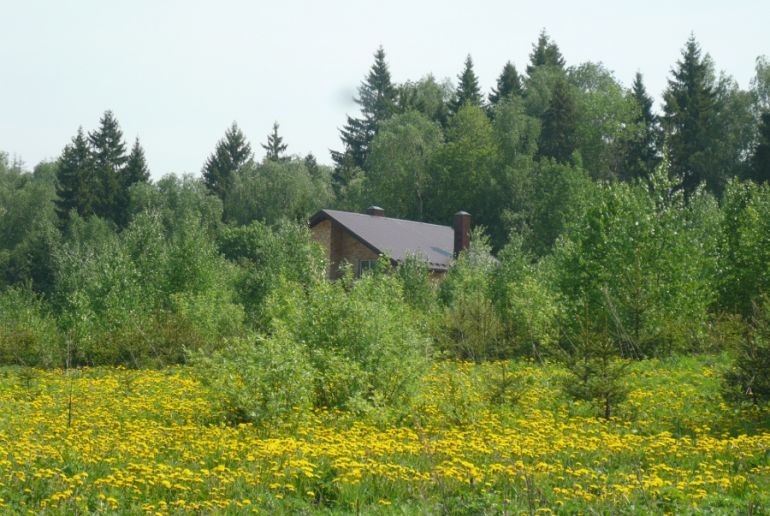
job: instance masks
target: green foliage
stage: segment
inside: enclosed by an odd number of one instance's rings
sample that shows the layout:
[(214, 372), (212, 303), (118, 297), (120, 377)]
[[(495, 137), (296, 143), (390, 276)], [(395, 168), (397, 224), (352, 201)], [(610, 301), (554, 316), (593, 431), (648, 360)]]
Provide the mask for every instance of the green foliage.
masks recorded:
[(497, 80), (496, 88), (493, 88), (489, 96), (489, 104), (495, 105), (502, 100), (509, 99), (523, 94), (523, 89), (520, 77), (514, 65), (509, 60), (505, 65), (500, 75)]
[(70, 144), (65, 147), (58, 164), (57, 181), (57, 187), (56, 191), (58, 199), (56, 201), (57, 213), (62, 222), (66, 222), (69, 218), (70, 212), (74, 210), (79, 216), (88, 216), (94, 212), (97, 194), (94, 189), (95, 180), (87, 141), (82, 129), (80, 128)]
[(632, 121), (637, 125), (638, 129), (635, 133), (628, 135), (623, 143), (622, 162), (619, 173), (621, 178), (627, 180), (649, 177), (660, 162), (659, 149), (662, 143), (662, 134), (659, 119), (652, 111), (653, 100), (647, 93), (643, 82), (641, 73), (637, 72), (631, 91), (628, 96), (632, 101), (636, 112)]
[(400, 85), (398, 89), (398, 107), (401, 112), (417, 111), (442, 127), (447, 125), (449, 117), (449, 106), (453, 93), (452, 85), (448, 79), (440, 83), (430, 74), (415, 82), (408, 81)]
[(0, 364), (13, 364), (34, 367), (54, 367), (63, 365), (63, 355), (60, 335), (57, 328), (56, 321), (47, 303), (32, 291), (24, 288), (12, 288), (0, 293)]
[(567, 163), (571, 158), (578, 145), (577, 135), (578, 121), (578, 113), (573, 93), (566, 80), (560, 79), (554, 83), (548, 106), (542, 117), (542, 127), (538, 149), (538, 155), (542, 158), (551, 158), (560, 163)]
[(743, 162), (750, 149), (755, 121), (751, 114), (751, 97), (748, 93), (739, 91), (733, 80), (724, 77), (717, 81), (714, 75), (713, 64), (709, 56), (702, 57), (700, 47), (692, 35), (687, 42), (664, 95), (664, 124), (667, 146), (670, 152), (672, 174), (680, 180), (685, 191), (692, 192), (701, 182), (705, 182), (709, 190), (720, 196), (728, 179), (742, 173), (744, 166)]
[(579, 319), (580, 311), (587, 310), (591, 319), (608, 321), (614, 341), (623, 345), (623, 356), (666, 354), (673, 350), (688, 350), (698, 346), (703, 339), (709, 308), (716, 298), (712, 278), (715, 268), (715, 236), (718, 218), (708, 214), (716, 211), (716, 204), (709, 197), (687, 204), (680, 193), (672, 193), (672, 183), (666, 179), (666, 169), (660, 169), (651, 186), (618, 184), (602, 188), (579, 222), (571, 225), (554, 253), (556, 283), (565, 300), (565, 323), (568, 329)]
[(505, 337), (510, 348), (509, 354), (517, 356), (528, 355), (539, 360), (551, 354), (552, 347), (558, 340), (559, 334), (558, 319), (560, 306), (558, 297), (549, 284), (547, 276), (544, 272), (544, 262), (535, 264), (531, 255), (524, 251), (522, 239), (514, 234), (509, 243), (499, 254), (499, 266), (493, 270), (491, 281), (491, 296), (504, 325)]
[(276, 120), (273, 125), (273, 129), (272, 133), (268, 135), (266, 144), (260, 144), (266, 152), (265, 160), (274, 161), (281, 161), (284, 159), (282, 155), (286, 150), (288, 146), (287, 144), (283, 143), (283, 139), (278, 133), (279, 125)]
[(12, 285), (29, 284), (36, 292), (49, 293), (53, 282), (51, 257), (54, 248), (58, 245), (59, 235), (56, 226), (57, 221), (53, 201), (56, 197), (55, 188), (56, 165), (43, 162), (36, 167), (33, 173), (0, 167), (0, 288), (3, 284)]
[(222, 338), (243, 333), (243, 310), (233, 302), (234, 292), (231, 283), (232, 268), (218, 254), (210, 237), (201, 223), (193, 218), (179, 220), (173, 232), (166, 233), (160, 214), (145, 212), (136, 217), (124, 232), (117, 234), (98, 216), (83, 220), (74, 215), (67, 238), (54, 254), (56, 276), (53, 296), (73, 363), (138, 365), (172, 363), (184, 360), (184, 348), (215, 348)]
[(247, 224), (256, 220), (273, 225), (284, 218), (296, 222), (306, 220), (315, 212), (331, 203), (333, 199), (329, 174), (319, 167), (320, 173), (311, 175), (303, 159), (292, 159), (283, 161), (266, 160), (259, 164), (251, 163), (241, 168), (233, 177), (232, 185), (224, 204), (225, 220), (239, 224)]
[(754, 304), (752, 313), (744, 323), (740, 342), (735, 352), (735, 360), (732, 366), (724, 375), (724, 394), (729, 400), (738, 402), (748, 400), (756, 404), (770, 400), (770, 301), (766, 296), (761, 304)]
[[(600, 179), (614, 179), (623, 175), (622, 160), (626, 142), (642, 139), (644, 126), (637, 120), (641, 115), (635, 98), (628, 95), (612, 74), (600, 64), (585, 63), (569, 70), (569, 81), (574, 86), (575, 110), (578, 119), (575, 126), (576, 147), (580, 152), (584, 167), (592, 177)], [(556, 100), (556, 88), (553, 99)], [(549, 120), (546, 116), (544, 124)]]
[(770, 111), (761, 114), (759, 130), (759, 137), (753, 152), (752, 160), (751, 179), (759, 183), (770, 183)]
[(537, 151), (537, 146), (541, 128), (539, 120), (526, 114), (526, 108), (522, 99), (506, 97), (496, 103), (492, 110), (494, 120), (493, 125), (494, 134), (500, 150), (500, 158), (504, 164), (515, 165), (519, 159), (526, 156), (530, 157), (535, 155)]
[(732, 181), (728, 184), (723, 203), (724, 216), (722, 220), (720, 235), (719, 270), (719, 279), (720, 303), (723, 308), (747, 316), (752, 312), (752, 305), (770, 292), (770, 184), (757, 185), (751, 182)]
[(379, 132), (372, 142), (367, 164), (368, 171), (365, 181), (366, 194), (370, 204), (387, 206), (389, 216), (414, 220), (425, 220), (427, 200), (430, 196), (430, 161), (434, 152), (442, 144), (442, 134), (440, 128), (423, 115), (413, 110), (406, 113), (395, 115), (381, 125)]
[(399, 264), (394, 273), (401, 284), (405, 302), (415, 309), (425, 312), (430, 312), (436, 307), (436, 286), (430, 275), (428, 267), (424, 260), (419, 257), (413, 256), (409, 256)]
[(494, 209), (496, 194), (494, 178), (497, 155), (496, 144), (490, 122), (482, 109), (477, 106), (469, 104), (462, 107), (452, 119), (446, 133), (446, 144), (437, 149), (432, 160), (431, 173), (433, 189), (428, 204), (428, 220), (443, 224), (447, 223), (457, 211), (462, 210), (472, 213), (477, 224), (487, 225), (499, 215)]
[(307, 226), (285, 222), (273, 228), (259, 222), (255, 222), (246, 226), (225, 228), (219, 238), (218, 242), (219, 250), (227, 259), (238, 264), (236, 287), (240, 301), (246, 309), (249, 319), (259, 327), (266, 327), (269, 321), (265, 312), (270, 308), (266, 305), (268, 295), (288, 281), (295, 285), (301, 285), (303, 289), (308, 289), (325, 278), (326, 265), (321, 248), (310, 237)]
[(148, 184), (150, 179), (150, 173), (143, 149), (137, 137), (126, 162), (125, 167), (120, 174), (120, 188), (116, 200), (116, 211), (117, 215), (116, 222), (120, 227), (124, 227), (128, 224), (131, 211), (131, 198), (130, 189), (136, 184)]
[(127, 226), (129, 215), (129, 190), (135, 183), (146, 183), (149, 179), (149, 174), (142, 150), (137, 138), (130, 155), (126, 155), (126, 148), (122, 132), (116, 119), (111, 111), (106, 111), (100, 120), (99, 128), (85, 136), (81, 127), (70, 144), (66, 146), (59, 160), (57, 169), (56, 210), (62, 224), (66, 227), (73, 212), (82, 218), (94, 215), (111, 221), (121, 228)]
[(231, 187), (235, 173), (253, 158), (251, 147), (237, 124), (234, 122), (227, 130), (223, 138), (218, 142), (214, 151), (207, 159), (202, 171), (203, 181), (210, 191), (221, 199), (225, 199)]
[(92, 175), (87, 186), (94, 196), (93, 213), (105, 219), (110, 219), (119, 224), (124, 221), (124, 216), (119, 211), (120, 198), (124, 192), (121, 183), (121, 173), (127, 161), (126, 150), (122, 132), (112, 112), (107, 110), (100, 120), (100, 124), (98, 129), (88, 134), (88, 141), (90, 148)]
[(315, 372), (309, 362), (305, 346), (282, 334), (274, 334), (270, 339), (237, 339), (229, 341), (222, 349), (211, 354), (199, 352), (190, 355), (197, 374), (216, 396), (216, 404), (224, 404), (223, 410), (234, 422), (251, 421), (263, 426), (296, 423), (307, 418), (313, 403), (313, 383)]
[(589, 312), (585, 311), (580, 320), (577, 331), (569, 336), (562, 356), (565, 365), (570, 374), (565, 380), (564, 387), (566, 392), (575, 399), (592, 402), (605, 419), (609, 419), (617, 405), (627, 398), (629, 389), (624, 381), (630, 363), (620, 358), (620, 350), (607, 331), (606, 326), (602, 332)]
[(477, 77), (473, 68), (473, 61), (469, 54), (465, 60), (463, 72), (458, 77), (458, 83), (455, 94), (450, 106), (452, 113), (457, 113), (460, 109), (466, 105), (470, 105), (480, 107), (482, 106), (483, 101)]
[(532, 180), (532, 199), (528, 212), (525, 212), (526, 222), (531, 237), (527, 243), (527, 248), (533, 251), (535, 255), (542, 256), (549, 252), (559, 236), (563, 234), (569, 224), (582, 218), (587, 208), (592, 204), (596, 188), (584, 170), (576, 165), (560, 164), (549, 159), (538, 162), (534, 169)]
[(539, 35), (537, 43), (532, 45), (532, 51), (530, 54), (530, 62), (526, 68), (527, 75), (531, 77), (535, 73), (538, 68), (547, 67), (558, 69), (563, 69), (565, 63), (557, 44), (553, 42), (543, 28)]
[(223, 211), (222, 201), (207, 188), (204, 182), (189, 175), (179, 177), (174, 175), (166, 175), (154, 184), (138, 183), (130, 188), (130, 198), (131, 211), (134, 215), (144, 212), (152, 212), (159, 217), (166, 234), (172, 234), (175, 230), (178, 221), (187, 220), (198, 220), (208, 234), (213, 235), (217, 233), (222, 221)]
[[(379, 129), (380, 124), (392, 115), (395, 110), (397, 95), (397, 89), (392, 83), (383, 48), (379, 47), (375, 54), (375, 61), (367, 76), (358, 89), (358, 98), (354, 99), (361, 108), (361, 118), (353, 118), (348, 115), (346, 125), (340, 130), (344, 151), (331, 151), (331, 155), (337, 169), (342, 168), (364, 167), (368, 156), (369, 146)], [(347, 182), (341, 185), (346, 186)]]
[(484, 234), (477, 230), (472, 233), (470, 249), (461, 252), (456, 262), (446, 275), (440, 286), (439, 297), (443, 305), (441, 316), (437, 321), (436, 338), (440, 348), (456, 358), (472, 360), (478, 362), (505, 356), (503, 325), (490, 295), (490, 284), (491, 274), (497, 264), (495, 259), (491, 256), (488, 240)]
[(405, 303), (401, 287), (397, 279), (384, 273), (366, 274), (357, 281), (320, 282), (306, 292), (288, 283), (275, 291), (269, 302), (273, 338), (286, 338), (294, 342), (301, 343), (315, 371), (314, 402), (316, 406), (336, 407), (364, 413), (379, 407), (400, 416), (407, 415), (421, 384), (421, 379), (430, 361), (430, 344), (422, 331), (419, 316)]

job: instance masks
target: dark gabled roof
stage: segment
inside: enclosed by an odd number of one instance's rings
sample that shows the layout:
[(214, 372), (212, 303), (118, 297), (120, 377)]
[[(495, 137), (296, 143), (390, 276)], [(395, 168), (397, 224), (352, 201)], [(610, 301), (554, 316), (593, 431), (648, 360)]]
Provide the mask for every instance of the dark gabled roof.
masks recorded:
[(310, 220), (310, 228), (324, 220), (331, 219), (345, 228), (363, 243), (379, 254), (385, 255), (399, 263), (409, 256), (416, 256), (425, 260), (431, 270), (446, 271), (453, 256), (454, 232), (452, 227), (372, 215), (325, 209), (318, 212)]

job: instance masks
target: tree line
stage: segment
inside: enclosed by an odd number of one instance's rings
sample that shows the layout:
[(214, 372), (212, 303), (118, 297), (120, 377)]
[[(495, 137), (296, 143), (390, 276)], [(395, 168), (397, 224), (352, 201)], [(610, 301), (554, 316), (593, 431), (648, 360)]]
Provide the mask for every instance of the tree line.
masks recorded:
[[(671, 73), (661, 114), (655, 113), (640, 74), (628, 90), (598, 63), (567, 66), (556, 43), (543, 32), (533, 47), (524, 75), (507, 62), (490, 94), (483, 96), (469, 56), (455, 86), (430, 77), (393, 85), (382, 48), (359, 90), (360, 116), (347, 118), (333, 166), (320, 165), (312, 155), (290, 155), (275, 122), (259, 161), (237, 123), (229, 127), (202, 167), (201, 177), (169, 175), (153, 182), (138, 139), (129, 152), (114, 113), (106, 112), (93, 132), (78, 130), (57, 161), (40, 163), (30, 172), (0, 152), (0, 363), (44, 366), (122, 364), (135, 367), (192, 361), (214, 379), (242, 372), (244, 382), (220, 384), (240, 418), (286, 416), (298, 402), (357, 410), (403, 405), (436, 352), (476, 361), (513, 357), (562, 361), (571, 373), (570, 393), (602, 404), (608, 415), (623, 393), (619, 383), (628, 360), (680, 353), (726, 351), (735, 357), (730, 386), (737, 397), (770, 395), (759, 366), (768, 352), (770, 273), (770, 162), (770, 65), (760, 58), (750, 90), (741, 90), (728, 76), (715, 74), (713, 63), (690, 37)], [(447, 224), (458, 208), (471, 212), (478, 226), (471, 249), (460, 256), (440, 286), (430, 281), (424, 264), (412, 259), (393, 271), (384, 262), (364, 280), (326, 283), (323, 254), (311, 240), (305, 222), (316, 209), (332, 207), (357, 211), (371, 203), (386, 207), (387, 215)], [(308, 381), (277, 388), (275, 380), (288, 374)], [(261, 407), (253, 407), (242, 386), (261, 393)]]

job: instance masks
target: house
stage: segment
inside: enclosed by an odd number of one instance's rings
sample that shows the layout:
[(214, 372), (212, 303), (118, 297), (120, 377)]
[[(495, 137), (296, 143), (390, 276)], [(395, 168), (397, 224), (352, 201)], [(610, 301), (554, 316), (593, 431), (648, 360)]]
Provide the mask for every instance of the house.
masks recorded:
[(335, 279), (341, 275), (340, 265), (346, 262), (352, 265), (357, 275), (373, 267), (380, 256), (387, 256), (395, 266), (410, 256), (416, 256), (424, 260), (432, 273), (437, 276), (447, 271), (453, 258), (470, 244), (471, 215), (462, 211), (455, 214), (453, 226), (446, 226), (386, 217), (383, 208), (371, 205), (364, 214), (326, 209), (320, 211), (311, 217), (309, 223), (313, 237), (326, 249), (329, 262), (328, 278)]

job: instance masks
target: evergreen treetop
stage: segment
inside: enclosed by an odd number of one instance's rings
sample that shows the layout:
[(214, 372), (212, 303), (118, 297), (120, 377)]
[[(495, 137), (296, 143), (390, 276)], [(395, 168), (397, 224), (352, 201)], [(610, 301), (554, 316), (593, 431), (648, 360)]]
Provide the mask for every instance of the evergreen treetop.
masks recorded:
[(712, 191), (720, 191), (724, 178), (717, 177), (717, 172), (706, 156), (713, 143), (719, 138), (718, 132), (717, 116), (718, 104), (712, 63), (708, 55), (702, 56), (700, 47), (692, 34), (686, 44), (681, 57), (673, 70), (664, 94), (664, 123), (671, 160), (671, 173), (680, 179), (685, 190), (691, 193), (701, 181), (706, 181)]
[(657, 117), (652, 110), (653, 102), (652, 98), (648, 95), (645, 87), (643, 83), (643, 78), (641, 73), (637, 71), (632, 88), (632, 93), (640, 109), (640, 120), (648, 124), (654, 124), (658, 121)]
[(761, 116), (761, 120), (759, 130), (759, 138), (752, 158), (751, 179), (759, 183), (770, 183), (770, 112), (764, 112)]
[(91, 155), (87, 139), (81, 126), (76, 135), (72, 139), (70, 144), (66, 145), (58, 163), (56, 189), (57, 199), (55, 199), (56, 212), (60, 220), (65, 224), (69, 219), (70, 211), (74, 209), (79, 215), (84, 216), (90, 215), (93, 211), (95, 202), (93, 186)]
[(125, 168), (122, 175), (123, 185), (129, 186), (139, 182), (148, 182), (150, 178), (150, 172), (146, 160), (144, 151), (137, 136), (127, 160)]
[(123, 135), (117, 121), (112, 112), (107, 110), (100, 120), (99, 128), (88, 136), (94, 170), (94, 181), (91, 186), (95, 191), (95, 198), (94, 213), (102, 218), (117, 221), (122, 217), (119, 213), (121, 201), (119, 200), (123, 195), (120, 175), (127, 161), (126, 146), (123, 140)]
[(202, 173), (204, 182), (211, 192), (222, 198), (226, 195), (236, 171), (250, 160), (252, 156), (251, 147), (235, 121), (226, 131), (225, 136), (217, 144), (215, 150), (209, 157), (204, 165)]
[(563, 69), (565, 65), (565, 61), (556, 43), (551, 40), (544, 29), (540, 33), (537, 43), (533, 45), (533, 49), (530, 55), (530, 63), (527, 67), (526, 72), (530, 77), (536, 68), (542, 66), (548, 66), (555, 67), (559, 69)]
[(344, 163), (352, 163), (358, 167), (364, 167), (368, 153), (369, 146), (377, 132), (380, 124), (394, 113), (397, 99), (397, 89), (392, 83), (390, 72), (385, 57), (384, 49), (380, 46), (375, 53), (375, 61), (367, 76), (358, 89), (358, 97), (354, 99), (361, 109), (361, 119), (348, 116), (345, 126), (340, 130), (344, 151), (331, 151), (332, 159), (339, 168)]
[(493, 88), (489, 96), (489, 101), (492, 105), (496, 104), (501, 100), (508, 97), (522, 95), (523, 91), (520, 77), (514, 65), (509, 60), (505, 65), (500, 75), (497, 80), (496, 88)]
[(561, 163), (568, 163), (577, 147), (577, 137), (576, 133), (578, 120), (578, 115), (575, 100), (566, 79), (560, 78), (554, 85), (551, 100), (548, 108), (543, 116), (538, 153), (540, 157), (549, 157)]
[(641, 73), (637, 72), (631, 90), (629, 94), (637, 106), (637, 114), (634, 120), (639, 129), (624, 144), (623, 161), (620, 172), (621, 177), (628, 180), (643, 177), (649, 177), (660, 162), (659, 149), (661, 141), (661, 136), (658, 116), (652, 112), (653, 99), (646, 92)]
[(478, 106), (482, 105), (483, 101), (479, 85), (478, 78), (475, 73), (471, 56), (469, 54), (465, 60), (463, 72), (458, 76), (459, 82), (455, 92), (455, 97), (452, 103), (452, 112), (457, 113), (461, 107), (467, 104)]
[(283, 139), (278, 133), (279, 124), (276, 120), (273, 125), (273, 132), (267, 135), (267, 144), (261, 144), (262, 148), (266, 151), (265, 159), (271, 161), (281, 161), (287, 159), (281, 156), (286, 150), (288, 146), (287, 144), (283, 143)]
[(96, 166), (100, 167), (104, 166), (109, 168), (113, 172), (118, 172), (123, 166), (127, 160), (125, 143), (123, 141), (123, 134), (113, 113), (108, 110), (104, 114), (100, 120), (100, 126), (96, 131), (89, 133), (88, 140), (91, 146), (93, 159)]

